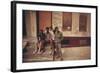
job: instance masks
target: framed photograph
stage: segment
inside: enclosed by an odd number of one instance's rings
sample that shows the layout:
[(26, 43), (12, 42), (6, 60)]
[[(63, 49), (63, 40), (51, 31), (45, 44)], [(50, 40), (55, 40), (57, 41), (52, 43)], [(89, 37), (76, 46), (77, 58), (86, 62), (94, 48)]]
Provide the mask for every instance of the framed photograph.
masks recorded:
[(32, 2), (16, 1), (12, 1), (11, 4), (11, 70), (12, 72), (31, 71), (48, 70), (61, 69), (78, 68), (93, 67), (97, 67), (97, 19), (97, 6), (81, 5), (66, 4), (48, 3)]

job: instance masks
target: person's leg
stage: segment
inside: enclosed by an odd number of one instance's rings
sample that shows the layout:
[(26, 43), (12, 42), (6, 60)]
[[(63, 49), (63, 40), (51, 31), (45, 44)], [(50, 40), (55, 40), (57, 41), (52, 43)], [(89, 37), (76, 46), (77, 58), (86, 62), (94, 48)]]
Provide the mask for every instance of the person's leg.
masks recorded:
[(42, 55), (44, 53), (46, 49), (45, 48), (45, 44), (46, 46), (44, 39), (41, 43), (41, 49), (40, 50)]
[(59, 58), (60, 57), (59, 52), (59, 43), (57, 41), (56, 46), (56, 58)]
[(50, 55), (53, 55), (54, 45), (54, 41), (52, 40), (50, 45), (51, 51)]
[(62, 52), (61, 47), (61, 43), (59, 43), (58, 46), (59, 50), (58, 48), (59, 54), (60, 61), (61, 60), (63, 60)]
[(41, 50), (42, 43), (43, 42), (39, 41), (38, 46), (38, 51), (37, 49), (38, 52), (36, 53), (40, 54)]
[(53, 53), (53, 61), (57, 60), (56, 59), (56, 50), (54, 48)]
[(54, 42), (54, 52), (53, 55), (55, 61), (56, 59), (58, 54), (57, 49), (57, 42)]

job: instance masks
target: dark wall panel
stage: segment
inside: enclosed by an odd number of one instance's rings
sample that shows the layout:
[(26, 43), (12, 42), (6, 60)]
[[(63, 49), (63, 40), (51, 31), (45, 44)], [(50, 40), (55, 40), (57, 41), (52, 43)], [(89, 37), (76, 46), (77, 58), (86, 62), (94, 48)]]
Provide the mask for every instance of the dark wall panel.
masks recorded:
[(64, 12), (63, 15), (63, 26), (62, 30), (64, 30), (71, 31), (72, 27), (72, 13), (70, 12)]
[(62, 41), (62, 47), (75, 47), (86, 46), (90, 46), (91, 44), (91, 38), (89, 37), (64, 37), (64, 39)]
[(87, 13), (80, 13), (79, 20), (79, 31), (87, 31)]
[(52, 22), (51, 24), (52, 20), (51, 17), (52, 19), (51, 14), (51, 12), (49, 11), (39, 11), (39, 30), (42, 30), (40, 29), (45, 30), (46, 27), (51, 27), (51, 26)]

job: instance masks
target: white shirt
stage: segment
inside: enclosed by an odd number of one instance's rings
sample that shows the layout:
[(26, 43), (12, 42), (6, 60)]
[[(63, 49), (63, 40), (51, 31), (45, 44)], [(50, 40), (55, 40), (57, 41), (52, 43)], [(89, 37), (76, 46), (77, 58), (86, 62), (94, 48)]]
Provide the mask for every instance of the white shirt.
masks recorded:
[(54, 36), (55, 38), (53, 31), (51, 30), (49, 31), (52, 37), (51, 36), (52, 40), (54, 40)]

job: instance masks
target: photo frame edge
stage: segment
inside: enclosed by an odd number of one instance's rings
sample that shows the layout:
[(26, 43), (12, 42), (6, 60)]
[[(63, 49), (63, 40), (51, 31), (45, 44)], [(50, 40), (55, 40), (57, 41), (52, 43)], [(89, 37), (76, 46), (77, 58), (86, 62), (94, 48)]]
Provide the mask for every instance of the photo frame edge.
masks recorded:
[(11, 70), (12, 72), (16, 72), (31, 71), (38, 71), (42, 70), (40, 71), (45, 70), (53, 70), (58, 69), (56, 70), (61, 69), (66, 69), (81, 68), (85, 68), (94, 67), (98, 67), (98, 54), (97, 56), (98, 52), (98, 46), (97, 48), (98, 44), (98, 40), (97, 42), (98, 38), (97, 35), (98, 37), (98, 29), (97, 31), (98, 23), (98, 7), (96, 6), (84, 5), (80, 5), (68, 4), (68, 6), (74, 7), (73, 6), (77, 7), (81, 7), (82, 6), (82, 7), (91, 8), (95, 8), (96, 10), (96, 65), (92, 65), (82, 66), (68, 67), (64, 67), (52, 68), (47, 68), (33, 69), (19, 70), (16, 69), (16, 49), (13, 48), (16, 48), (16, 31), (17, 33), (16, 28), (16, 5), (20, 3), (23, 4), (21, 3), (31, 4), (35, 4), (33, 3), (38, 4), (42, 4), (42, 5), (46, 4), (49, 5), (47, 4), (51, 5), (54, 4), (52, 5), (56, 5), (56, 4), (60, 6), (60, 5), (63, 6), (64, 5), (65, 6), (66, 5), (67, 6), (67, 4), (63, 4), (51, 3), (47, 3), (37, 2), (33, 2), (19, 1), (11, 1)]

